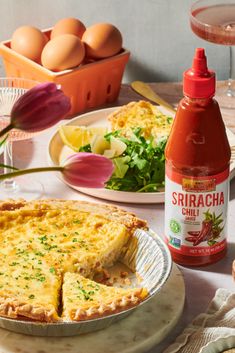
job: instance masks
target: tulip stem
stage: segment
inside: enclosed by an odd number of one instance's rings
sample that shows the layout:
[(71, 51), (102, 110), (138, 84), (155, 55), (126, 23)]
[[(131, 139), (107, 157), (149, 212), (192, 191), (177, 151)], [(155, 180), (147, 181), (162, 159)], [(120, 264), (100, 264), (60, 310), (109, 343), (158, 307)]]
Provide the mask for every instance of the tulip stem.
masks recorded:
[(0, 180), (8, 179), (9, 178), (13, 178), (21, 175), (33, 173), (42, 172), (54, 171), (58, 171), (62, 172), (64, 168), (62, 167), (42, 167), (40, 168), (36, 168), (21, 170), (16, 171), (11, 173), (1, 174), (0, 176)]
[(8, 124), (10, 125), (7, 125), (4, 129), (0, 131), (0, 137), (4, 136), (7, 132), (14, 128), (13, 124)]

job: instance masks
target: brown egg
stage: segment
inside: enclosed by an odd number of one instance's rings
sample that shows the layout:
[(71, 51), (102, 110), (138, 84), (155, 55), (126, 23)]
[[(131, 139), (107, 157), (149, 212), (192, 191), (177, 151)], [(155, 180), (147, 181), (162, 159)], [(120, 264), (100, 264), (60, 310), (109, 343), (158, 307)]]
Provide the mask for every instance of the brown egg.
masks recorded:
[(11, 43), (11, 48), (15, 51), (28, 58), (34, 61), (39, 63), (42, 51), (48, 39), (46, 37), (40, 30), (34, 27), (30, 26), (23, 26), (21, 27), (20, 27), (13, 33)]
[(64, 18), (57, 22), (53, 29), (51, 33), (51, 39), (57, 36), (64, 34), (73, 34), (81, 38), (86, 29), (85, 25), (79, 20), (75, 18)]
[(60, 71), (72, 68), (77, 66), (83, 61), (85, 54), (85, 50), (84, 45), (78, 37), (74, 35), (70, 34), (65, 34), (54, 38), (47, 43), (44, 48), (42, 52), (41, 61), (43, 66), (50, 70), (55, 71)]
[(83, 35), (82, 40), (84, 42), (86, 49), (86, 56), (93, 58), (103, 58), (115, 55), (121, 50), (122, 46), (122, 36), (120, 32), (116, 27), (111, 24), (105, 23), (99, 23), (87, 28)]

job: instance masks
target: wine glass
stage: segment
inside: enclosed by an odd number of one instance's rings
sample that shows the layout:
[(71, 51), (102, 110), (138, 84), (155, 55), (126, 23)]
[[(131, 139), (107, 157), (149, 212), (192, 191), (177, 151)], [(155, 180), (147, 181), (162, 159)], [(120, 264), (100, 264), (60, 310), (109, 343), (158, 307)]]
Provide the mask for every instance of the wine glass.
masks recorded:
[[(14, 103), (18, 100), (18, 98), (31, 88), (38, 84), (40, 82), (22, 78), (0, 78), (0, 131), (9, 124), (10, 118), (10, 113)], [(29, 200), (40, 198), (43, 192), (43, 188), (42, 184), (27, 176), (23, 176), (16, 179), (7, 179), (0, 183), (0, 199), (9, 199), (7, 198), (16, 199), (22, 198)], [(12, 149), (14, 141), (30, 139), (35, 133), (30, 133), (15, 129), (13, 129), (5, 136), (6, 140), (3, 146), (3, 164), (12, 167), (13, 165), (13, 156)], [(4, 167), (4, 173), (12, 172), (12, 168)]]
[(228, 84), (226, 88), (218, 89), (216, 96), (221, 106), (228, 108), (235, 109), (235, 91), (233, 87), (235, 75), (235, 68), (233, 64), (233, 47), (235, 44), (235, 0), (198, 0), (192, 5), (190, 13), (190, 23), (192, 31), (201, 38), (207, 41), (218, 44), (228, 46), (229, 48), (229, 53), (230, 63)]

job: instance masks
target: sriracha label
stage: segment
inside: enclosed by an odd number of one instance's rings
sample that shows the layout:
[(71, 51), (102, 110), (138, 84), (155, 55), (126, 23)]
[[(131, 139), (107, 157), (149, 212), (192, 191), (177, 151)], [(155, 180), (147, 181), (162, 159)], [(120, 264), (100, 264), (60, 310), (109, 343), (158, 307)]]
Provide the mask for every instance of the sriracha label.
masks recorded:
[(165, 197), (165, 233), (169, 247), (173, 250), (183, 255), (194, 256), (206, 256), (215, 254), (223, 250), (226, 245), (226, 231), (227, 209), (228, 197), (229, 173), (228, 169), (221, 173), (215, 175), (202, 177), (193, 177), (174, 172), (166, 162)]

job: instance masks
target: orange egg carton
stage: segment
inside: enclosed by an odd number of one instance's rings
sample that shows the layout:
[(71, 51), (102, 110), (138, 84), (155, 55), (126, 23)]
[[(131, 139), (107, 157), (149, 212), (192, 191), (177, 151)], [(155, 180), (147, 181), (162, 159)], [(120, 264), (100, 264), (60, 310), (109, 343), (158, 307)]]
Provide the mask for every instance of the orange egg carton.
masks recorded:
[[(10, 46), (11, 40), (0, 42), (0, 54), (2, 57), (7, 77), (15, 77), (26, 78), (42, 82), (53, 82), (61, 86), (61, 88), (68, 97), (70, 97), (72, 107), (69, 116), (74, 116), (74, 115), (116, 100), (120, 90), (122, 78), (124, 72), (125, 66), (128, 61), (130, 54), (128, 50), (124, 49), (117, 55), (85, 64), (75, 68), (57, 72), (51, 71), (31, 60), (12, 50)], [(49, 37), (51, 29), (42, 31)]]

